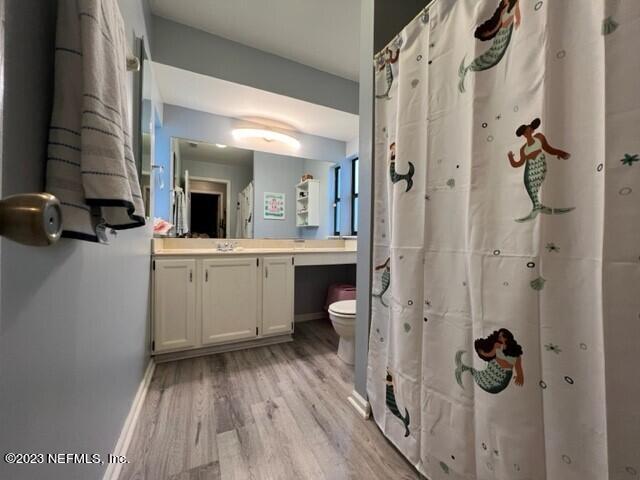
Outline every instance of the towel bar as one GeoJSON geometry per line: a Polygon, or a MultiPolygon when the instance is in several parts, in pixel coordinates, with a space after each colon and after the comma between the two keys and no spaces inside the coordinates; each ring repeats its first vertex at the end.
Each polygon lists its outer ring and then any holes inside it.
{"type": "Polygon", "coordinates": [[[34,246],[47,246],[59,241],[62,229],[62,216],[59,199],[48,193],[28,193],[10,196],[0,201],[0,235],[22,244],[34,246]]]}

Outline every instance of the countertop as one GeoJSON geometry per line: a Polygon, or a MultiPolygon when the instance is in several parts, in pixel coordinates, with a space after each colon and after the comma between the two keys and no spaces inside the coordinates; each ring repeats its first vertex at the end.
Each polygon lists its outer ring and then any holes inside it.
{"type": "Polygon", "coordinates": [[[252,255],[275,254],[293,255],[317,253],[356,253],[356,250],[349,248],[321,248],[317,247],[301,248],[250,248],[238,247],[231,251],[220,251],[214,248],[194,248],[196,249],[181,248],[159,249],[152,254],[155,256],[196,256],[229,255],[252,255]]]}

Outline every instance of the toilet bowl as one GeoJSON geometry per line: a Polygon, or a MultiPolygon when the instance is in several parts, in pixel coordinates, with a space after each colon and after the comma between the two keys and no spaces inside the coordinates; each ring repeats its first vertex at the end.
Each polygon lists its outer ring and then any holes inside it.
{"type": "Polygon", "coordinates": [[[339,336],[338,356],[341,360],[350,365],[354,365],[355,355],[355,346],[354,342],[355,330],[356,306],[356,300],[344,300],[332,303],[329,307],[328,312],[334,328],[339,336]]]}

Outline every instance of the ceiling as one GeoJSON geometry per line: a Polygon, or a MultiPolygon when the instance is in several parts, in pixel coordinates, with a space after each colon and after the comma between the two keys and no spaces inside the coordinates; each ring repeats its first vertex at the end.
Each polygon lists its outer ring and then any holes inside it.
{"type": "Polygon", "coordinates": [[[360,0],[150,0],[151,10],[157,15],[288,59],[354,81],[358,81],[359,69],[360,0]]]}
{"type": "Polygon", "coordinates": [[[178,143],[181,157],[194,161],[209,162],[227,165],[253,166],[253,151],[232,147],[220,148],[215,145],[201,142],[193,142],[189,140],[181,139],[178,143]]]}
{"type": "Polygon", "coordinates": [[[279,128],[288,128],[302,133],[324,137],[347,142],[358,136],[359,117],[356,115],[266,91],[154,62],[154,76],[164,102],[170,104],[223,116],[250,121],[267,125],[267,122],[259,119],[269,119],[268,126],[279,128]]]}

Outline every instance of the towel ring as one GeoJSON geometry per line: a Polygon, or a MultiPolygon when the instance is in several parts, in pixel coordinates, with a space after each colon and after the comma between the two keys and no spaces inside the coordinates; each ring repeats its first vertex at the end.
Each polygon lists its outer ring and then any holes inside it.
{"type": "Polygon", "coordinates": [[[127,70],[130,71],[139,71],[140,69],[140,62],[138,58],[138,57],[132,55],[127,57],[126,62],[127,70]]]}

